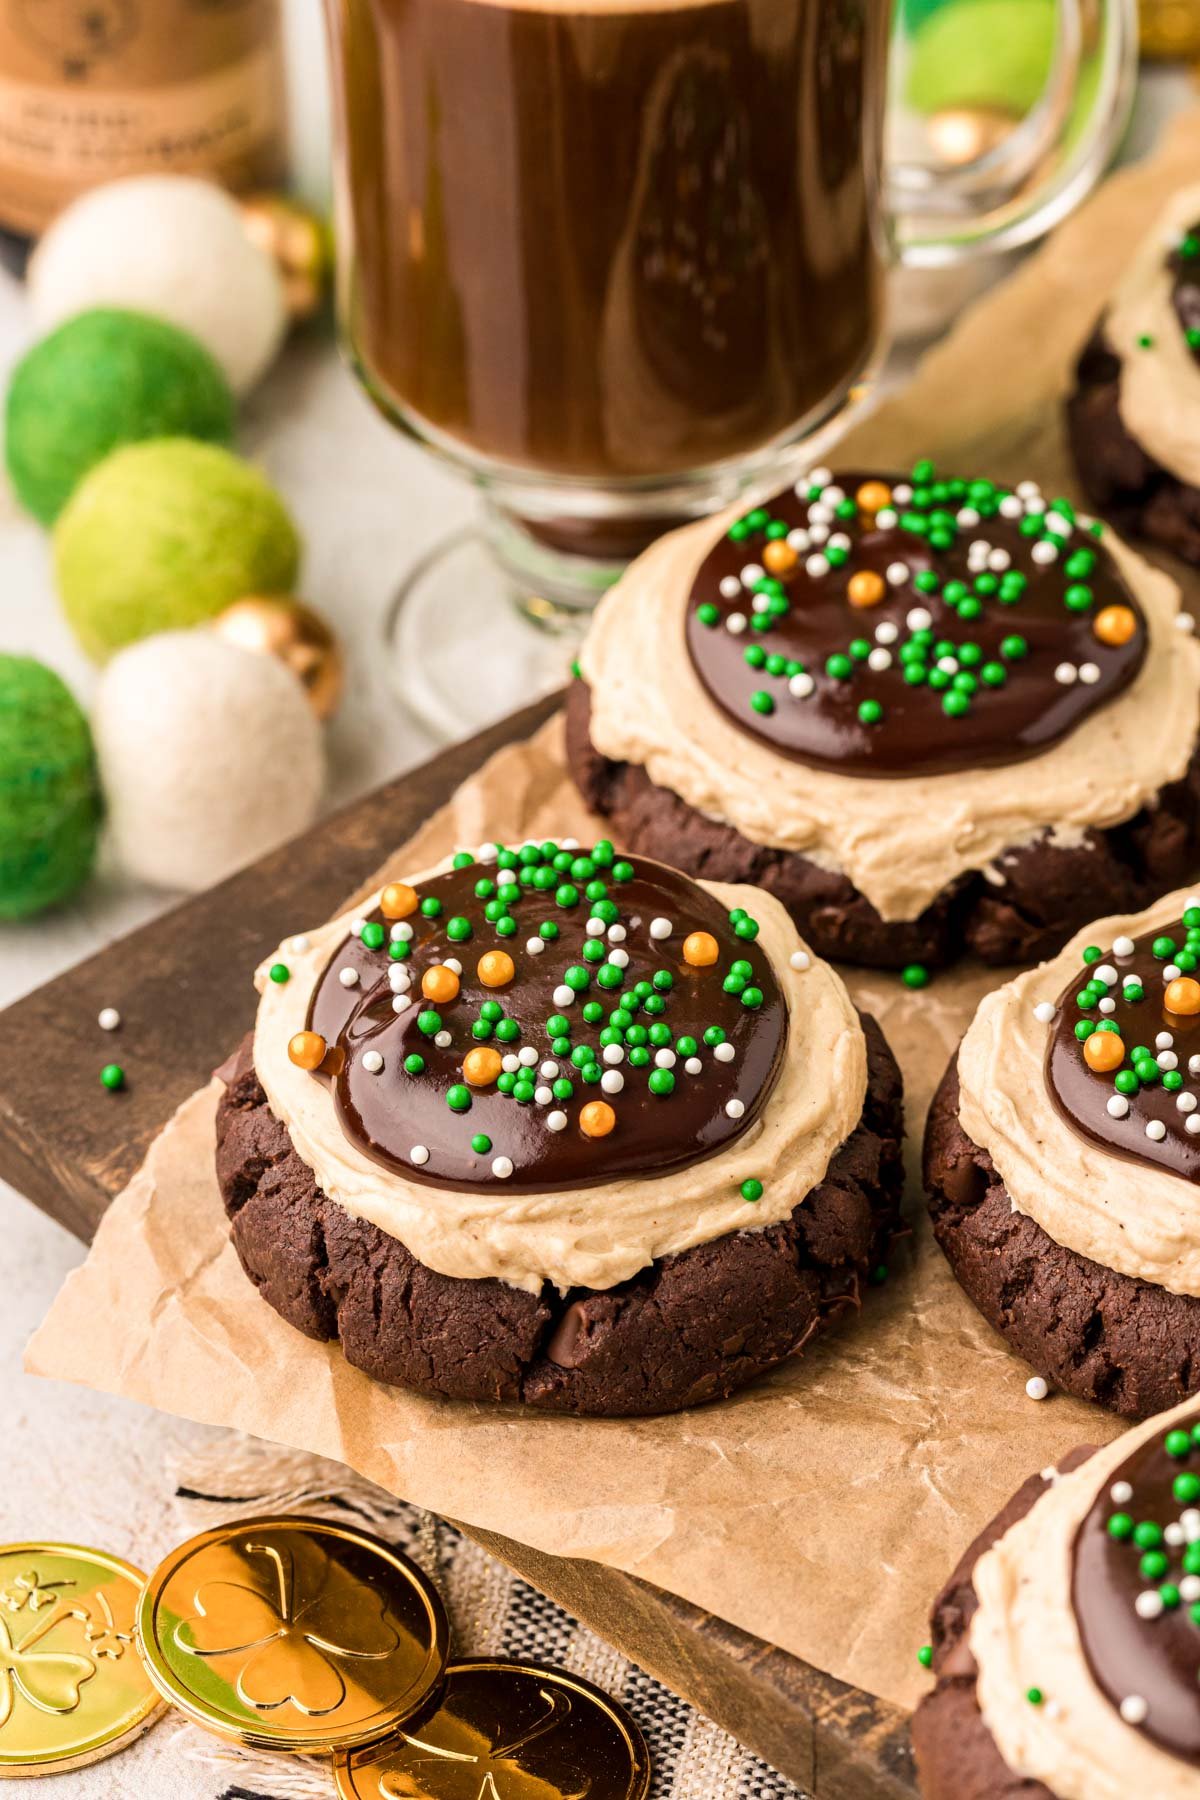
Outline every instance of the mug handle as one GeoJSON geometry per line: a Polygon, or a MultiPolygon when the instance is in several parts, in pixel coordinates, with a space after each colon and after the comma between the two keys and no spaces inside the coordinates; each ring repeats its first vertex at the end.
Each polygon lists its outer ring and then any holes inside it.
{"type": "Polygon", "coordinates": [[[977,255],[1015,248],[1040,237],[1069,213],[1095,184],[1125,128],[1132,106],[1137,68],[1138,33],[1137,0],[1057,0],[1054,50],[1045,86],[1033,110],[997,145],[950,170],[910,163],[893,164],[888,173],[888,193],[894,244],[902,266],[929,269],[959,264],[977,255]]]}

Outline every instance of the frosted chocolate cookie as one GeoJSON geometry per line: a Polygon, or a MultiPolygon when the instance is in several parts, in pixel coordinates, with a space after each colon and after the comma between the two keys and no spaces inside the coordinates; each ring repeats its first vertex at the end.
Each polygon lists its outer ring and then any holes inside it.
{"type": "Polygon", "coordinates": [[[779,898],[820,953],[886,967],[943,963],[968,948],[993,964],[1047,954],[1100,906],[1134,907],[1187,876],[1200,860],[1200,772],[1195,761],[1200,702],[1200,649],[1180,626],[1178,591],[1099,525],[1025,481],[1015,487],[944,477],[923,461],[906,478],[821,470],[751,511],[690,526],[652,546],[601,603],[567,701],[568,760],[585,799],[635,848],[648,847],[696,875],[756,883],[779,898]]]}
{"type": "Polygon", "coordinates": [[[927,1800],[1177,1800],[1194,1800],[1200,1789],[1200,1414],[1194,1402],[1154,1419],[1101,1450],[1074,1452],[1062,1465],[1026,1482],[966,1553],[933,1608],[932,1658],[938,1685],[916,1710],[913,1733],[921,1791],[927,1800]]]}
{"type": "Polygon", "coordinates": [[[1056,959],[1012,981],[984,999],[934,1099],[926,1131],[925,1174],[935,1233],[959,1281],[984,1316],[1039,1373],[1071,1392],[1137,1418],[1177,1403],[1200,1387],[1200,897],[1176,893],[1137,916],[1104,919],[1078,936],[1056,959]]]}
{"type": "Polygon", "coordinates": [[[837,975],[807,950],[778,902],[749,890],[700,883],[603,840],[586,850],[570,840],[465,851],[431,875],[385,886],[359,913],[287,942],[261,970],[256,1031],[226,1068],[217,1126],[217,1170],[235,1244],[247,1273],[278,1312],[309,1336],[339,1338],[348,1359],[381,1380],[448,1396],[609,1415],[668,1411],[724,1395],[791,1354],[859,1298],[899,1219],[901,1113],[900,1074],[876,1024],[858,1015],[837,975]]]}
{"type": "Polygon", "coordinates": [[[1066,406],[1073,457],[1090,502],[1129,534],[1147,539],[1200,565],[1200,187],[1176,195],[1137,252],[1077,365],[1075,388],[1066,406]]]}

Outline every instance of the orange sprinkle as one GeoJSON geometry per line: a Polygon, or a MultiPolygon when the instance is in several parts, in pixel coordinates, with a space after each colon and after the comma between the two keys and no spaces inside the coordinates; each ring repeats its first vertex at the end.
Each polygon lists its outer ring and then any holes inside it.
{"type": "Polygon", "coordinates": [[[891,505],[893,496],[890,488],[883,481],[871,480],[860,485],[855,495],[856,504],[862,512],[872,516],[891,505]]]}
{"type": "Polygon", "coordinates": [[[326,1041],[322,1035],[309,1030],[304,1030],[295,1034],[290,1040],[288,1046],[288,1055],[292,1063],[302,1069],[312,1072],[318,1069],[325,1057],[327,1048],[326,1041]]]}
{"type": "Polygon", "coordinates": [[[477,974],[480,981],[485,987],[496,988],[506,986],[515,976],[515,966],[512,958],[506,951],[494,950],[485,953],[480,959],[477,966],[477,974]]]}
{"type": "Polygon", "coordinates": [[[709,932],[697,931],[687,935],[683,945],[684,960],[690,965],[696,967],[706,967],[716,963],[719,953],[719,947],[716,939],[709,932]]]}
{"type": "Polygon", "coordinates": [[[381,895],[380,905],[385,918],[392,920],[404,919],[416,910],[418,903],[418,896],[414,888],[404,883],[391,883],[384,888],[381,895]]]}
{"type": "Polygon", "coordinates": [[[474,1087],[486,1087],[495,1083],[502,1071],[502,1058],[500,1053],[492,1047],[480,1046],[470,1050],[464,1059],[463,1072],[466,1082],[474,1087]]]}
{"type": "Polygon", "coordinates": [[[851,577],[847,589],[847,597],[851,605],[857,608],[867,608],[876,605],[883,599],[886,592],[886,584],[882,576],[872,570],[860,570],[851,577]]]}
{"type": "Polygon", "coordinates": [[[763,566],[771,573],[778,576],[789,573],[797,566],[799,559],[797,551],[783,538],[770,541],[765,547],[762,554],[763,566]]]}
{"type": "Polygon", "coordinates": [[[458,996],[460,989],[459,978],[455,971],[439,963],[426,969],[422,977],[421,988],[425,998],[437,1003],[448,1003],[458,996]]]}
{"type": "Polygon", "coordinates": [[[584,1134],[593,1138],[603,1137],[612,1132],[616,1121],[614,1109],[605,1101],[593,1101],[586,1104],[581,1110],[579,1119],[580,1127],[584,1134]]]}
{"type": "Polygon", "coordinates": [[[1132,638],[1136,629],[1136,617],[1132,609],[1124,605],[1110,605],[1103,608],[1096,616],[1093,622],[1093,631],[1098,640],[1107,645],[1117,647],[1124,645],[1132,638]]]}
{"type": "Polygon", "coordinates": [[[1164,1004],[1167,1010],[1179,1016],[1200,1014],[1200,982],[1190,977],[1180,976],[1168,983],[1164,991],[1164,1004]]]}
{"type": "Polygon", "coordinates": [[[1086,1039],[1083,1047],[1085,1060],[1091,1069],[1100,1073],[1106,1073],[1118,1069],[1125,1057],[1125,1047],[1119,1033],[1097,1030],[1086,1039]]]}

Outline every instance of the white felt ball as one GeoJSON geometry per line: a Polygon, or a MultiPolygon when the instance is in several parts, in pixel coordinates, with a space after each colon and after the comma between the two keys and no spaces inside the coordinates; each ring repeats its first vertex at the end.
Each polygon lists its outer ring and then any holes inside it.
{"type": "Polygon", "coordinates": [[[321,728],[295,676],[279,661],[235,646],[205,630],[163,633],[126,648],[108,663],[99,681],[93,725],[111,832],[119,858],[129,871],[153,885],[194,891],[205,888],[304,829],[314,816],[325,774],[321,728]]]}
{"type": "Polygon", "coordinates": [[[223,367],[234,391],[245,392],[263,375],[282,342],[287,320],[283,283],[274,260],[248,236],[238,206],[221,188],[192,176],[151,175],[120,180],[88,191],[66,208],[42,238],[29,267],[28,288],[34,319],[43,331],[84,310],[109,304],[163,317],[197,337],[223,367]]]}

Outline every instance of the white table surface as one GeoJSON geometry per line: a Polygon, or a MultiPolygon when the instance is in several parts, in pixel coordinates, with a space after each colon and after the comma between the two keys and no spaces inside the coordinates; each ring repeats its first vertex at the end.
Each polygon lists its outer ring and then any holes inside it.
{"type": "MultiPolygon", "coordinates": [[[[328,805],[338,805],[420,760],[434,747],[422,729],[398,710],[378,651],[381,616],[398,572],[472,510],[472,500],[458,479],[385,427],[360,395],[325,336],[312,333],[295,340],[242,415],[241,448],[261,462],[291,504],[308,543],[302,592],[338,627],[348,649],[348,702],[330,729],[328,805]]],[[[8,1475],[0,1492],[0,1541],[51,1536],[103,1546],[147,1568],[173,1541],[171,1458],[177,1450],[217,1436],[121,1401],[25,1376],[21,1369],[21,1348],[84,1247],[0,1182],[0,1430],[8,1475]]],[[[42,920],[0,927],[0,1006],[164,910],[175,898],[131,883],[103,856],[98,874],[78,900],[42,920]]],[[[74,643],[55,602],[44,533],[0,496],[0,649],[36,654],[59,671],[86,704],[95,676],[74,643]]],[[[152,1732],[140,1747],[92,1772],[43,1780],[31,1791],[44,1800],[65,1796],[212,1796],[213,1775],[191,1763],[169,1727],[152,1732]]],[[[313,21],[298,3],[293,21],[302,124],[298,162],[306,191],[319,194],[324,184],[325,115],[313,21]]],[[[1160,75],[1145,87],[1127,154],[1145,151],[1164,117],[1196,93],[1182,72],[1160,75]]],[[[30,336],[22,290],[0,277],[0,382],[30,336]]]]}

